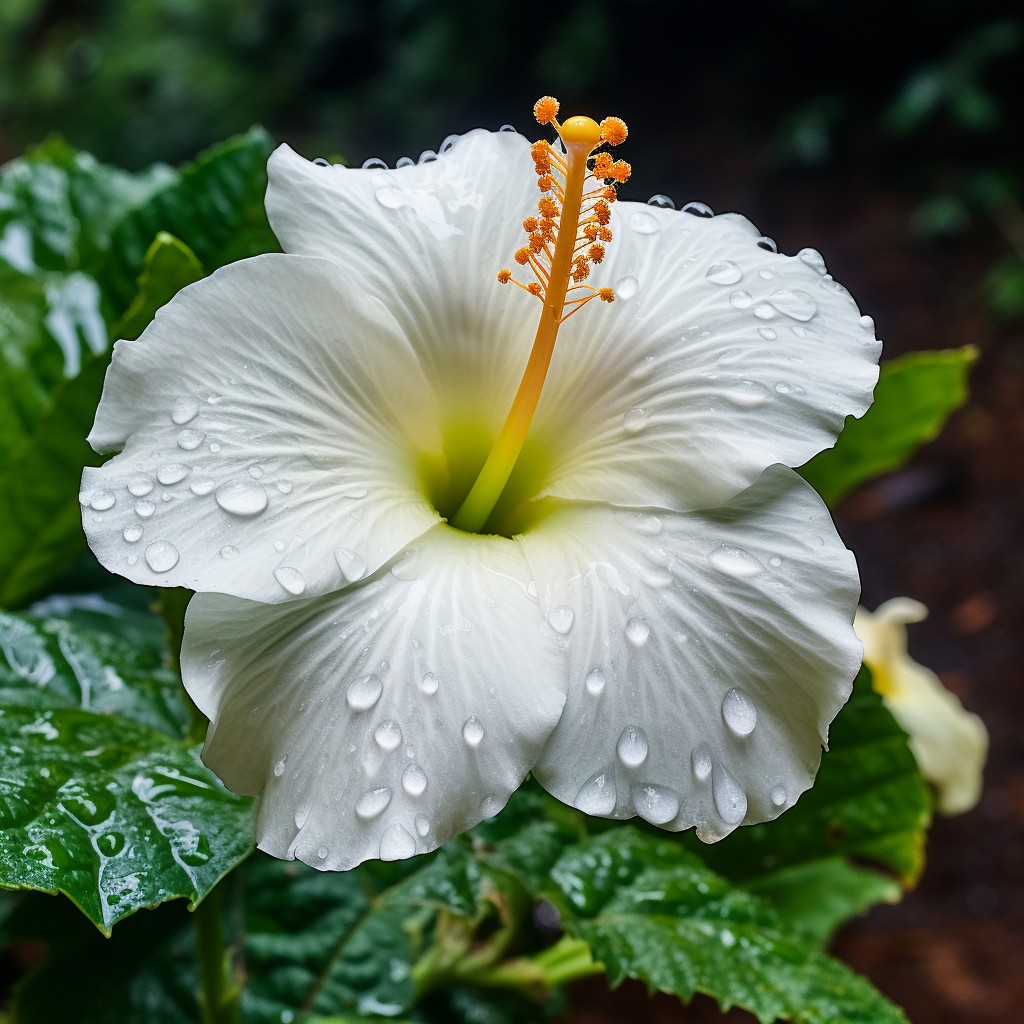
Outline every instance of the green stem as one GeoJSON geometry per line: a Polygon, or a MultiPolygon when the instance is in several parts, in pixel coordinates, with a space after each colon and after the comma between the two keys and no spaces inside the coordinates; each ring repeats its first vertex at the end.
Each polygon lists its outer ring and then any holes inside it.
{"type": "Polygon", "coordinates": [[[237,1024],[239,1012],[239,990],[232,977],[229,956],[224,944],[222,913],[221,886],[217,885],[194,911],[196,942],[199,964],[201,985],[198,1000],[202,1014],[203,1024],[237,1024]]]}

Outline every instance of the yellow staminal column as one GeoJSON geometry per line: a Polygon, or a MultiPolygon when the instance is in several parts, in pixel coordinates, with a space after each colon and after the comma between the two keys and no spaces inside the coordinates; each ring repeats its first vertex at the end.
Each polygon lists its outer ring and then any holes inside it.
{"type": "MultiPolygon", "coordinates": [[[[594,297],[611,302],[615,296],[610,288],[596,289],[580,283],[589,275],[589,263],[599,263],[605,254],[601,243],[612,240],[607,224],[609,202],[614,199],[614,186],[602,186],[585,193],[588,172],[621,182],[629,175],[628,165],[602,155],[591,169],[590,156],[602,143],[617,144],[626,137],[626,126],[616,118],[607,118],[600,124],[588,117],[574,116],[559,124],[556,119],[558,103],[547,96],[534,106],[538,121],[555,125],[566,151],[564,158],[545,144],[536,144],[533,149],[541,191],[553,193],[538,203],[541,219],[529,218],[524,223],[531,244],[516,252],[516,262],[533,270],[537,281],[520,287],[542,300],[542,311],[527,366],[505,422],[480,473],[450,524],[467,532],[480,532],[494,509],[515,467],[537,408],[561,323],[594,297]],[[586,293],[576,298],[569,298],[570,291],[586,293]]],[[[497,277],[502,284],[512,281],[511,272],[503,269],[497,277]]]]}

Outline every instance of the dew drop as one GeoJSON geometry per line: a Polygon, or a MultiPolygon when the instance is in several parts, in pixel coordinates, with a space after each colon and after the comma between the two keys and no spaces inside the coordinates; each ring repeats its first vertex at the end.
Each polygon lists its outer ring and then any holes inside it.
{"type": "Polygon", "coordinates": [[[205,496],[212,493],[216,485],[214,479],[208,478],[200,478],[193,480],[190,486],[191,492],[197,496],[205,496]]]}
{"type": "Polygon", "coordinates": [[[330,162],[326,159],[321,157],[316,157],[312,162],[314,166],[321,167],[326,167],[330,166],[330,162]]]}
{"type": "Polygon", "coordinates": [[[758,382],[749,380],[742,380],[735,383],[723,391],[723,396],[735,405],[744,408],[756,408],[762,405],[770,395],[767,388],[758,382]]]}
{"type": "Polygon", "coordinates": [[[513,125],[509,124],[503,124],[498,131],[508,133],[518,134],[516,129],[513,125]]]}
{"type": "Polygon", "coordinates": [[[367,567],[363,558],[354,551],[347,548],[337,548],[333,553],[336,561],[343,575],[348,582],[354,582],[360,579],[365,575],[367,567]]]}
{"type": "Polygon", "coordinates": [[[782,564],[782,558],[778,556],[772,556],[769,560],[769,565],[774,568],[779,568],[782,564]]]}
{"type": "Polygon", "coordinates": [[[432,163],[438,159],[437,153],[433,150],[427,150],[422,151],[417,162],[420,164],[432,163]]]}
{"type": "Polygon", "coordinates": [[[548,624],[559,634],[564,635],[570,631],[573,625],[574,617],[574,613],[572,609],[565,605],[557,605],[551,609],[547,617],[548,624]]]}
{"type": "Polygon", "coordinates": [[[239,550],[236,546],[230,545],[225,545],[220,550],[220,556],[226,560],[230,560],[235,558],[239,555],[239,550]]]}
{"type": "Polygon", "coordinates": [[[682,208],[682,212],[703,218],[709,218],[714,216],[714,212],[708,205],[701,202],[688,202],[682,208]]]}
{"type": "Polygon", "coordinates": [[[706,781],[712,772],[712,760],[710,751],[707,745],[702,743],[693,749],[691,756],[691,765],[693,773],[696,779],[701,782],[706,781]]]}
{"type": "Polygon", "coordinates": [[[639,647],[643,646],[648,640],[650,633],[650,626],[643,618],[637,617],[631,617],[627,622],[625,630],[625,634],[627,638],[634,646],[639,647]]]}
{"type": "Polygon", "coordinates": [[[128,481],[127,488],[130,494],[135,497],[143,497],[148,494],[153,490],[154,484],[153,479],[148,476],[137,476],[128,481]]]}
{"type": "Polygon", "coordinates": [[[196,430],[186,429],[180,432],[177,438],[177,446],[183,450],[191,451],[199,447],[206,435],[196,430]]]}
{"type": "Polygon", "coordinates": [[[484,729],[476,716],[470,716],[463,725],[462,732],[463,738],[467,745],[472,748],[477,748],[480,744],[484,736],[484,729]]]}
{"type": "Polygon", "coordinates": [[[277,540],[274,544],[275,551],[279,553],[284,552],[286,545],[283,540],[277,540]]]}
{"type": "Polygon", "coordinates": [[[375,195],[378,203],[386,209],[398,209],[404,205],[404,198],[402,192],[390,187],[382,187],[377,189],[375,195]]]}
{"type": "Polygon", "coordinates": [[[647,200],[647,204],[657,208],[675,210],[675,203],[669,196],[662,194],[657,194],[652,196],[647,200]]]}
{"type": "Polygon", "coordinates": [[[773,787],[770,795],[771,801],[774,806],[779,807],[786,803],[787,795],[785,788],[780,785],[773,787]]]}
{"type": "Polygon", "coordinates": [[[365,711],[370,709],[378,702],[383,690],[382,680],[375,674],[360,677],[348,686],[346,693],[346,700],[352,709],[358,711],[365,711]]]}
{"type": "Polygon", "coordinates": [[[585,685],[588,693],[595,697],[601,694],[606,684],[606,679],[605,674],[601,668],[594,668],[588,674],[585,681],[585,685]]]}
{"type": "Polygon", "coordinates": [[[183,397],[176,400],[173,407],[170,417],[173,423],[177,425],[183,425],[191,421],[198,413],[201,404],[193,397],[183,397]]]}
{"type": "Polygon", "coordinates": [[[247,472],[250,477],[257,480],[263,477],[264,473],[260,466],[254,464],[247,467],[247,472]]]}
{"type": "Polygon", "coordinates": [[[659,230],[659,225],[657,219],[647,212],[640,211],[631,214],[629,220],[630,227],[637,232],[641,234],[653,234],[659,230]]]}
{"type": "Polygon", "coordinates": [[[749,578],[764,572],[764,566],[753,556],[743,549],[728,545],[721,545],[712,551],[708,557],[709,561],[714,568],[728,575],[740,578],[749,578]]]}
{"type": "Polygon", "coordinates": [[[637,784],[632,787],[631,795],[637,814],[645,820],[654,825],[664,825],[676,817],[679,811],[679,799],[674,791],[666,787],[650,784],[637,784]]]}
{"type": "Polygon", "coordinates": [[[286,766],[287,756],[285,756],[277,761],[273,769],[275,777],[281,777],[283,774],[286,766]]]}
{"type": "Polygon", "coordinates": [[[358,817],[367,820],[377,817],[387,808],[391,801],[392,795],[390,788],[386,786],[381,786],[368,791],[359,798],[356,804],[355,811],[358,817]]]}
{"type": "Polygon", "coordinates": [[[435,673],[427,671],[423,676],[421,682],[421,688],[424,693],[429,696],[434,694],[438,691],[439,685],[439,678],[435,673]]]}
{"type": "Polygon", "coordinates": [[[210,452],[215,454],[219,453],[222,449],[220,444],[216,442],[211,442],[208,447],[210,452]]]}
{"type": "Polygon", "coordinates": [[[823,257],[818,251],[812,248],[804,248],[797,253],[798,258],[806,265],[822,276],[826,273],[826,265],[823,257]]]}
{"type": "Polygon", "coordinates": [[[422,768],[416,764],[409,764],[405,770],[402,777],[402,785],[404,790],[409,796],[416,797],[420,796],[426,789],[428,782],[426,774],[422,768]]]}
{"type": "Polygon", "coordinates": [[[416,854],[416,842],[414,837],[400,824],[391,825],[383,834],[380,842],[379,855],[380,859],[384,861],[392,861],[406,859],[416,854]]]}
{"type": "Polygon", "coordinates": [[[278,480],[275,484],[279,492],[283,494],[290,494],[293,489],[293,484],[287,480],[278,480]]]}
{"type": "Polygon", "coordinates": [[[391,752],[395,750],[401,745],[403,737],[401,728],[395,721],[388,719],[380,723],[373,734],[376,742],[385,752],[391,752]]]}
{"type": "Polygon", "coordinates": [[[144,531],[142,526],[138,524],[132,524],[125,527],[122,533],[123,539],[128,543],[132,544],[137,542],[142,538],[144,531]]]}
{"type": "Polygon", "coordinates": [[[176,548],[170,543],[166,541],[156,541],[148,546],[145,551],[145,558],[150,568],[155,572],[162,573],[170,571],[177,563],[179,559],[179,554],[176,548]]]}
{"type": "Polygon", "coordinates": [[[614,811],[616,800],[616,792],[614,782],[608,773],[601,771],[590,778],[577,793],[574,803],[577,808],[587,814],[598,816],[608,816],[614,811]]]}
{"type": "Polygon", "coordinates": [[[161,484],[166,486],[175,484],[185,479],[191,471],[189,467],[181,463],[169,463],[158,467],[156,473],[157,479],[161,484]]]}
{"type": "Polygon", "coordinates": [[[777,336],[777,332],[771,328],[763,327],[758,329],[758,334],[764,339],[770,341],[776,340],[777,336]]]}
{"type": "Polygon", "coordinates": [[[753,303],[753,297],[748,291],[742,290],[736,290],[730,294],[729,301],[732,307],[738,309],[749,309],[753,303]]]}
{"type": "Polygon", "coordinates": [[[747,797],[731,773],[723,766],[716,764],[713,769],[712,776],[712,787],[714,802],[718,813],[726,823],[733,825],[740,824],[746,815],[747,809],[747,797]]]}
{"type": "Polygon", "coordinates": [[[768,296],[768,302],[779,312],[801,322],[809,321],[814,317],[818,310],[817,304],[810,294],[804,291],[796,289],[780,289],[768,296]]]}
{"type": "Polygon", "coordinates": [[[113,507],[116,502],[116,496],[111,490],[99,490],[92,495],[89,503],[91,508],[97,511],[105,511],[113,507]]]}
{"type": "Polygon", "coordinates": [[[743,277],[743,271],[735,262],[727,260],[714,263],[710,266],[705,275],[706,279],[715,284],[722,285],[730,285],[738,283],[743,277]]]}
{"type": "Polygon", "coordinates": [[[302,573],[297,569],[291,566],[283,566],[273,570],[273,575],[282,588],[291,594],[296,596],[301,594],[305,590],[306,582],[302,573]]]}
{"type": "Polygon", "coordinates": [[[743,352],[740,348],[730,348],[723,351],[717,359],[717,363],[721,365],[729,365],[739,361],[742,358],[743,352]]]}
{"type": "Polygon", "coordinates": [[[361,167],[365,170],[381,169],[384,170],[388,169],[388,164],[382,158],[371,157],[364,161],[361,167]]]}
{"type": "Polygon", "coordinates": [[[107,857],[112,857],[117,855],[124,849],[126,842],[124,835],[117,832],[107,832],[98,837],[96,841],[96,846],[100,853],[107,857]]]}
{"type": "Polygon", "coordinates": [[[641,407],[632,407],[623,416],[622,426],[625,433],[634,434],[642,430],[647,422],[649,415],[649,411],[641,407]]]}
{"type": "Polygon", "coordinates": [[[774,240],[766,236],[762,236],[757,240],[756,245],[760,248],[773,253],[777,253],[778,249],[774,240]]]}
{"type": "Polygon", "coordinates": [[[774,278],[775,274],[770,270],[764,268],[758,269],[758,277],[763,280],[770,280],[774,278]]]}
{"type": "Polygon", "coordinates": [[[326,860],[329,854],[329,850],[327,846],[323,845],[318,847],[317,854],[318,859],[322,860],[326,860]]]}
{"type": "Polygon", "coordinates": [[[783,381],[784,382],[778,382],[775,386],[775,391],[780,394],[788,394],[792,389],[788,383],[783,381]]]}
{"type": "Polygon", "coordinates": [[[740,737],[749,736],[755,728],[757,719],[757,710],[752,700],[746,692],[738,688],[732,688],[725,695],[722,702],[721,711],[724,720],[731,732],[740,737]]]}
{"type": "Polygon", "coordinates": [[[643,729],[637,726],[627,726],[622,732],[617,742],[616,751],[618,757],[622,764],[628,767],[637,767],[647,759],[649,746],[647,736],[643,729]]]}
{"type": "Polygon", "coordinates": [[[236,480],[223,484],[217,489],[215,497],[218,505],[226,512],[240,516],[254,516],[263,512],[268,504],[268,495],[263,486],[256,481],[236,480]]]}
{"type": "Polygon", "coordinates": [[[414,166],[416,162],[410,157],[405,156],[398,158],[395,165],[396,169],[399,169],[414,166]]]}
{"type": "Polygon", "coordinates": [[[630,299],[636,295],[638,290],[638,282],[636,278],[631,276],[627,276],[622,278],[615,283],[614,290],[616,299],[622,300],[626,300],[630,299]]]}
{"type": "Polygon", "coordinates": [[[297,829],[303,828],[309,816],[311,809],[311,805],[307,804],[300,804],[296,809],[294,816],[294,822],[297,829]]]}
{"type": "Polygon", "coordinates": [[[873,331],[875,325],[872,317],[868,315],[862,315],[859,320],[859,323],[862,328],[866,330],[873,331]]]}
{"type": "Polygon", "coordinates": [[[763,320],[773,320],[777,315],[777,311],[775,307],[768,302],[759,302],[753,305],[753,315],[757,318],[763,320]]]}
{"type": "Polygon", "coordinates": [[[414,825],[418,834],[422,837],[426,836],[430,830],[430,821],[425,815],[417,814],[414,820],[414,825]]]}

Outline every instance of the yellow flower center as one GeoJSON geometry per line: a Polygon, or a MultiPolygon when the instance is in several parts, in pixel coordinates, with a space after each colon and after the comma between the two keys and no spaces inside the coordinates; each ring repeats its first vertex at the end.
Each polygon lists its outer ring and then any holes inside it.
{"type": "Polygon", "coordinates": [[[512,283],[540,300],[543,306],[529,360],[506,420],[480,472],[450,524],[463,531],[480,533],[499,500],[520,456],[540,398],[560,325],[594,298],[613,302],[614,290],[584,284],[593,265],[601,263],[613,234],[608,226],[611,202],[615,201],[615,184],[627,180],[630,170],[628,163],[613,160],[607,152],[594,153],[602,144],[617,145],[627,137],[626,125],[617,118],[607,118],[599,124],[587,116],[574,116],[558,123],[558,101],[544,96],[533,108],[538,122],[554,126],[563,144],[564,153],[542,140],[531,147],[541,194],[536,215],[522,222],[528,243],[515,253],[515,261],[535,278],[525,283],[514,278],[511,270],[503,269],[497,274],[500,284],[512,283]]]}

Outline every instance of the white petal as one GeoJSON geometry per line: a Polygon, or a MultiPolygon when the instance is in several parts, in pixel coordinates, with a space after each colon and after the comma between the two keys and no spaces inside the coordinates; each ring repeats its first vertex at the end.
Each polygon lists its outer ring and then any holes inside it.
{"type": "Polygon", "coordinates": [[[759,248],[757,230],[740,216],[726,215],[708,219],[631,203],[615,203],[607,259],[594,269],[589,283],[616,287],[618,297],[610,306],[595,301],[563,326],[534,429],[559,458],[546,492],[561,497],[618,502],[628,493],[630,503],[686,510],[719,504],[755,481],[768,464],[798,465],[834,443],[847,415],[860,416],[869,405],[877,374],[878,346],[870,319],[863,317],[845,289],[825,275],[818,253],[787,257],[759,248]]]}
{"type": "Polygon", "coordinates": [[[538,583],[542,609],[575,608],[575,622],[568,633],[569,687],[565,711],[534,772],[555,796],[592,813],[621,818],[636,814],[674,831],[695,825],[704,841],[719,839],[740,824],[775,818],[812,784],[829,723],[848,696],[860,661],[860,645],[851,629],[859,584],[853,556],[843,547],[819,498],[794,472],[772,466],[757,483],[721,509],[700,513],[617,511],[597,506],[564,506],[520,538],[538,583]]]}
{"type": "Polygon", "coordinates": [[[439,401],[445,428],[454,432],[472,426],[492,438],[503,422],[526,364],[540,312],[540,304],[513,287],[499,285],[495,274],[512,263],[514,251],[523,244],[522,219],[535,214],[539,194],[527,141],[517,134],[473,131],[434,161],[396,169],[357,169],[317,166],[283,145],[270,157],[267,211],[274,230],[285,251],[333,259],[353,281],[353,286],[381,299],[403,328],[439,401]]]}
{"type": "Polygon", "coordinates": [[[259,605],[213,595],[197,595],[188,608],[182,672],[191,696],[212,721],[203,759],[236,791],[262,794],[258,820],[259,846],[274,856],[300,859],[317,868],[345,869],[372,857],[394,858],[427,851],[500,809],[533,765],[564,703],[564,657],[528,592],[528,569],[518,544],[501,538],[469,536],[440,525],[418,541],[387,571],[340,594],[278,606],[259,605]]]}
{"type": "Polygon", "coordinates": [[[872,671],[874,685],[901,726],[909,734],[909,744],[925,777],[936,787],[938,811],[946,815],[963,813],[976,805],[981,795],[983,769],[988,752],[988,732],[979,716],[965,710],[956,695],[946,690],[935,673],[912,659],[908,654],[906,625],[922,621],[928,613],[925,605],[908,598],[895,598],[883,603],[873,614],[859,608],[855,622],[856,629],[864,644],[864,661],[872,671]]]}
{"type": "Polygon", "coordinates": [[[335,590],[377,568],[439,519],[423,500],[419,460],[438,457],[437,413],[431,392],[401,331],[380,303],[352,291],[330,261],[269,254],[229,266],[185,290],[160,311],[139,340],[117,343],[90,441],[97,450],[125,449],[101,468],[84,471],[83,520],[90,545],[107,567],[140,583],[220,592],[271,602],[335,590]]]}

